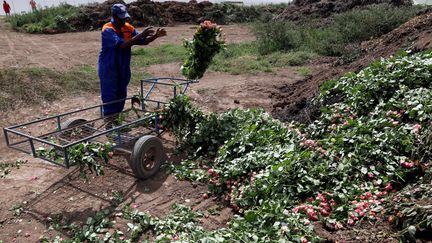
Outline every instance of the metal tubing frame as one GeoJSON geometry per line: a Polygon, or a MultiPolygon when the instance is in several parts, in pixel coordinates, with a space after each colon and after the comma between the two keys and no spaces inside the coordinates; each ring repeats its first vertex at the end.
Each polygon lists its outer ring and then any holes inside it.
{"type": "Polygon", "coordinates": [[[153,117],[158,116],[156,115],[150,115],[134,121],[132,122],[127,123],[123,125],[106,130],[78,140],[73,142],[66,145],[61,146],[61,148],[66,148],[66,149],[70,147],[90,140],[103,135],[113,132],[119,131],[122,129],[127,127],[141,122],[153,117]]]}
{"type": "Polygon", "coordinates": [[[147,99],[152,92],[156,84],[164,85],[169,86],[173,86],[174,92],[174,98],[177,94],[176,93],[176,87],[179,86],[185,86],[181,94],[184,94],[187,90],[189,86],[189,84],[193,83],[197,83],[200,81],[194,80],[190,80],[178,78],[149,78],[151,79],[147,79],[141,80],[141,98],[143,99],[147,99]],[[144,94],[144,83],[149,83],[153,84],[151,86],[145,95],[144,94]],[[168,80],[172,82],[162,82],[159,80],[168,80]],[[180,81],[178,82],[173,82],[175,81],[180,81]]]}
{"type": "MultiPolygon", "coordinates": [[[[70,129],[62,129],[61,124],[61,118],[70,115],[86,111],[97,108],[99,108],[100,118],[93,119],[85,124],[96,121],[103,118],[103,106],[132,99],[132,97],[127,98],[113,101],[80,109],[31,121],[3,128],[6,144],[9,147],[33,156],[67,168],[71,166],[68,159],[68,148],[73,146],[113,132],[119,132],[124,128],[137,124],[150,119],[154,118],[154,128],[149,128],[150,131],[147,134],[154,132],[159,135],[164,131],[159,128],[159,118],[158,114],[154,115],[150,115],[108,130],[100,131],[92,135],[64,145],[58,145],[40,137],[46,136],[70,129]],[[47,121],[52,119],[56,119],[58,130],[41,135],[38,137],[34,136],[15,130],[16,129],[22,127],[47,121]],[[36,154],[35,141],[54,147],[57,150],[61,150],[64,155],[64,165],[46,157],[39,156],[36,154]],[[9,135],[13,134],[24,139],[12,144],[9,135]],[[30,145],[31,152],[27,151],[22,148],[15,146],[28,142],[30,145]]],[[[152,78],[141,80],[141,92],[140,96],[142,102],[141,107],[143,112],[146,112],[144,102],[146,101],[151,102],[155,102],[158,109],[161,104],[167,104],[167,102],[150,99],[147,98],[152,92],[154,88],[157,84],[173,86],[174,92],[174,96],[177,94],[176,89],[177,86],[185,86],[179,93],[183,94],[187,91],[189,84],[199,82],[196,80],[189,80],[177,78],[152,78]],[[151,83],[152,86],[144,97],[144,83],[151,83]],[[168,80],[171,82],[162,82],[168,80]]]]}
{"type": "MultiPolygon", "coordinates": [[[[69,143],[65,145],[59,145],[37,137],[25,134],[21,132],[13,130],[8,128],[4,128],[5,138],[9,139],[8,134],[6,133],[11,133],[27,139],[14,143],[9,143],[8,147],[19,151],[28,154],[33,155],[33,157],[39,158],[64,167],[69,168],[71,165],[68,159],[68,154],[67,150],[71,147],[78,144],[85,142],[112,132],[120,132],[123,128],[134,125],[149,119],[153,118],[157,119],[158,115],[150,115],[142,118],[114,128],[94,134],[85,138],[69,143]],[[38,156],[34,145],[34,141],[40,142],[40,143],[52,146],[57,150],[62,150],[64,154],[64,164],[59,163],[46,157],[38,156]],[[19,147],[14,146],[16,145],[25,143],[30,142],[31,153],[19,147]]],[[[152,129],[146,134],[150,134],[152,132],[159,134],[159,130],[156,127],[152,129]]],[[[120,135],[119,143],[118,145],[122,144],[120,135]]],[[[130,139],[134,139],[132,136],[130,139]]]]}
{"type": "Polygon", "coordinates": [[[16,125],[8,127],[6,128],[10,129],[14,129],[16,128],[25,126],[41,122],[46,121],[51,119],[55,119],[63,117],[69,115],[85,111],[97,108],[100,108],[106,105],[112,104],[123,101],[129,100],[133,97],[127,97],[129,98],[121,99],[117,100],[101,104],[88,107],[81,109],[56,115],[50,116],[48,117],[35,120],[21,124],[16,125]]]}
{"type": "Polygon", "coordinates": [[[156,83],[152,83],[151,87],[150,88],[147,92],[145,96],[144,95],[143,99],[147,99],[153,90],[156,85],[156,83]]]}
{"type": "Polygon", "coordinates": [[[10,145],[9,138],[7,135],[7,132],[4,128],[3,130],[6,143],[6,144],[9,148],[10,145]]]}

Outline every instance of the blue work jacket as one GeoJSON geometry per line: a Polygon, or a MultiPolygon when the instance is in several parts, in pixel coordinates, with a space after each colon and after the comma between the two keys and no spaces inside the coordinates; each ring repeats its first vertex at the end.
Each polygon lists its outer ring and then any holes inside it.
{"type": "MultiPolygon", "coordinates": [[[[131,77],[130,63],[131,61],[131,49],[121,49],[120,46],[124,42],[129,40],[138,34],[134,27],[127,22],[120,30],[115,27],[112,20],[103,26],[101,35],[102,37],[102,45],[98,63],[98,72],[100,80],[101,90],[101,96],[103,103],[111,102],[116,100],[125,99],[127,96],[127,87],[131,77]]],[[[120,112],[123,110],[125,101],[103,106],[103,111],[104,115],[107,115],[120,112]]]]}

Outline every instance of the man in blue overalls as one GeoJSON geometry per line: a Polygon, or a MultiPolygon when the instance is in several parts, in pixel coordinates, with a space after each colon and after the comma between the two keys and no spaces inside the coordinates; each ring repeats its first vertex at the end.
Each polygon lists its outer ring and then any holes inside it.
{"type": "MultiPolygon", "coordinates": [[[[101,87],[101,96],[103,103],[124,99],[127,97],[127,87],[131,77],[130,63],[131,59],[131,47],[134,45],[146,45],[158,38],[166,35],[166,30],[159,28],[155,31],[150,27],[146,28],[143,32],[138,33],[132,25],[125,21],[131,16],[127,13],[126,6],[122,4],[114,4],[111,9],[112,13],[111,21],[103,26],[102,31],[102,46],[99,58],[98,67],[98,71],[101,87]]],[[[125,101],[121,101],[103,106],[103,115],[106,117],[121,112],[124,107],[125,101]]]]}

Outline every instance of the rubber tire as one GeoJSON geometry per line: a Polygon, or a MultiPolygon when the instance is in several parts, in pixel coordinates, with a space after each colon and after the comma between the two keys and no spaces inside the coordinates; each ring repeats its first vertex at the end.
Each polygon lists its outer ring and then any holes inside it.
{"type": "MultiPolygon", "coordinates": [[[[87,122],[87,120],[82,118],[73,118],[66,120],[61,126],[61,130],[71,128],[87,122]]],[[[69,137],[72,130],[70,130],[68,131],[64,132],[60,135],[63,137],[69,137]]],[[[91,124],[87,124],[91,126],[93,125],[91,124]]],[[[85,137],[84,135],[83,138],[85,137]]]]}
{"type": "Polygon", "coordinates": [[[131,168],[136,177],[140,179],[147,179],[149,178],[158,172],[162,164],[165,162],[166,158],[162,142],[159,138],[151,135],[146,135],[137,140],[132,151],[130,158],[128,161],[131,168]],[[150,155],[150,161],[148,161],[147,155],[150,155]],[[149,169],[145,167],[150,166],[149,169]]]}

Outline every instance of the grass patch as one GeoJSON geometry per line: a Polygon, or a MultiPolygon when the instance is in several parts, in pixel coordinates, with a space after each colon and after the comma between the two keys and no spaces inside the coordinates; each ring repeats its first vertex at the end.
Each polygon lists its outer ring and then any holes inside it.
{"type": "Polygon", "coordinates": [[[17,31],[22,31],[32,33],[38,33],[61,32],[74,31],[73,27],[68,21],[79,13],[79,8],[62,2],[59,6],[42,9],[33,12],[22,14],[17,14],[7,18],[7,20],[11,25],[12,28],[17,31]]]}
{"type": "MultiPolygon", "coordinates": [[[[247,43],[229,44],[225,50],[216,55],[210,67],[211,71],[227,72],[233,74],[255,74],[261,72],[272,72],[274,67],[295,66],[303,65],[306,61],[317,57],[318,55],[314,53],[306,51],[278,52],[272,53],[268,55],[260,55],[258,49],[256,42],[249,42],[247,43]]],[[[158,47],[133,49],[132,67],[145,67],[151,65],[178,62],[183,62],[186,54],[185,49],[180,45],[166,44],[158,47]]]]}
{"type": "Polygon", "coordinates": [[[143,67],[156,64],[160,64],[177,62],[181,62],[185,59],[186,51],[184,47],[180,45],[170,44],[164,44],[157,47],[148,48],[150,47],[144,48],[134,48],[132,51],[132,56],[131,65],[135,67],[143,67]]]}
{"type": "Polygon", "coordinates": [[[279,13],[285,9],[289,5],[285,3],[276,4],[254,5],[248,6],[231,4],[227,3],[222,3],[220,4],[214,4],[212,7],[205,10],[204,17],[203,19],[207,19],[219,24],[223,24],[244,23],[254,22],[258,20],[268,20],[273,18],[275,14],[279,13]]]}
{"type": "Polygon", "coordinates": [[[298,70],[299,74],[304,77],[307,77],[311,75],[312,71],[307,67],[299,67],[298,70]]]}
{"type": "MultiPolygon", "coordinates": [[[[100,83],[96,67],[88,65],[85,65],[68,71],[57,71],[52,69],[36,67],[26,68],[16,68],[0,69],[0,85],[2,88],[0,91],[0,111],[6,111],[17,107],[21,104],[28,104],[26,105],[39,104],[44,101],[51,102],[63,98],[70,95],[78,94],[82,92],[93,93],[100,93],[100,83]]],[[[141,79],[151,76],[147,73],[139,70],[132,72],[131,84],[136,83],[141,79]]]]}
{"type": "Polygon", "coordinates": [[[380,4],[378,5],[371,5],[361,9],[356,9],[343,13],[332,16],[331,22],[324,26],[317,28],[319,20],[313,20],[307,23],[297,24],[285,21],[280,21],[255,24],[254,29],[257,36],[258,49],[260,54],[267,54],[278,51],[307,50],[323,55],[336,56],[340,56],[345,54],[345,46],[350,43],[356,43],[383,35],[398,27],[414,16],[425,6],[411,6],[397,7],[387,4],[380,4]]]}
{"type": "Polygon", "coordinates": [[[416,15],[418,11],[424,8],[423,6],[409,6],[397,7],[387,4],[381,4],[377,5],[371,5],[363,9],[355,9],[345,13],[334,15],[334,21],[335,29],[341,34],[344,42],[349,42],[362,41],[380,36],[391,31],[407,21],[416,15]]]}
{"type": "Polygon", "coordinates": [[[94,92],[99,91],[99,82],[96,71],[91,69],[87,66],[65,72],[61,72],[46,68],[18,68],[0,69],[0,84],[2,88],[0,92],[0,110],[3,111],[11,109],[21,103],[28,104],[37,104],[43,101],[53,101],[67,95],[83,91],[88,92],[94,92]]]}
{"type": "Polygon", "coordinates": [[[233,74],[241,74],[245,73],[254,74],[261,72],[272,72],[274,67],[296,66],[303,65],[306,61],[317,57],[318,55],[314,53],[305,51],[275,52],[268,55],[260,55],[257,44],[254,41],[249,43],[230,44],[225,51],[216,56],[213,63],[210,68],[210,69],[214,71],[227,72],[233,74]]]}

